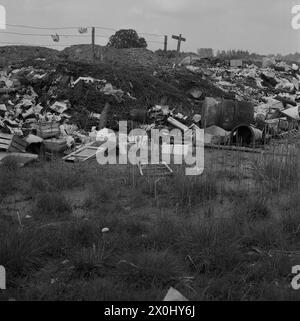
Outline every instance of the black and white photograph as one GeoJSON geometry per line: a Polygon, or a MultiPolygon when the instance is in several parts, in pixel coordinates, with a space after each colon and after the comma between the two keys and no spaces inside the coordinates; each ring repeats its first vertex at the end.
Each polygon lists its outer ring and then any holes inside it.
{"type": "Polygon", "coordinates": [[[105,319],[172,320],[200,319],[201,302],[213,301],[300,301],[300,0],[0,0],[0,301],[98,301],[98,314],[105,319]]]}

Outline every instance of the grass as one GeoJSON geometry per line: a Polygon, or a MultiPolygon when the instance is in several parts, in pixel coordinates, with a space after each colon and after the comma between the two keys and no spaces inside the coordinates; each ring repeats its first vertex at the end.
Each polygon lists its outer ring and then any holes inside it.
{"type": "Polygon", "coordinates": [[[192,177],[186,176],[182,173],[176,176],[170,187],[173,193],[173,196],[179,206],[183,208],[190,208],[203,203],[210,200],[214,200],[218,195],[218,191],[216,181],[216,177],[212,174],[205,174],[199,177],[192,177]]]}
{"type": "Polygon", "coordinates": [[[298,188],[299,184],[299,176],[298,172],[299,168],[299,165],[297,157],[293,155],[290,155],[284,158],[274,157],[270,159],[266,158],[255,164],[256,174],[256,178],[263,184],[272,192],[278,191],[279,192],[283,190],[288,190],[292,188],[298,188]]]}
{"type": "Polygon", "coordinates": [[[22,277],[28,277],[35,271],[39,270],[43,265],[47,251],[47,249],[50,245],[51,240],[47,238],[47,234],[41,232],[41,231],[33,229],[21,229],[8,227],[1,235],[0,248],[0,262],[7,270],[9,284],[13,284],[15,278],[22,277]]]}
{"type": "Polygon", "coordinates": [[[228,170],[216,171],[213,163],[201,177],[186,177],[181,169],[176,169],[175,176],[159,183],[155,195],[153,182],[137,176],[133,169],[128,167],[101,167],[91,164],[40,163],[23,169],[16,169],[12,163],[0,168],[0,196],[0,264],[6,267],[8,274],[8,285],[7,296],[22,300],[162,300],[171,285],[191,300],[283,300],[288,299],[299,300],[299,293],[290,287],[292,265],[297,265],[300,242],[299,188],[297,182],[297,165],[293,158],[278,163],[278,158],[257,159],[257,168],[249,182],[239,171],[228,170]],[[21,222],[9,219],[18,210],[21,217],[21,222]],[[15,200],[16,194],[24,203],[17,209],[15,200]],[[32,219],[25,219],[25,209],[31,214],[32,219]],[[102,232],[102,228],[108,228],[108,232],[102,232]]]}
{"type": "Polygon", "coordinates": [[[130,284],[134,283],[136,287],[144,289],[155,287],[161,288],[170,286],[178,283],[180,277],[186,276],[185,275],[184,263],[180,261],[176,255],[167,250],[162,251],[152,250],[148,250],[144,251],[140,251],[131,255],[125,256],[125,260],[120,261],[118,267],[118,276],[130,284]]]}
{"type": "Polygon", "coordinates": [[[62,194],[46,192],[37,196],[36,201],[33,207],[33,214],[38,218],[42,218],[55,219],[60,218],[60,219],[69,217],[72,211],[72,208],[69,201],[62,194]]]}
{"type": "Polygon", "coordinates": [[[6,163],[4,165],[0,166],[0,183],[1,181],[0,188],[0,202],[7,196],[13,194],[18,188],[18,170],[15,170],[13,164],[9,163],[10,164],[6,163]]]}

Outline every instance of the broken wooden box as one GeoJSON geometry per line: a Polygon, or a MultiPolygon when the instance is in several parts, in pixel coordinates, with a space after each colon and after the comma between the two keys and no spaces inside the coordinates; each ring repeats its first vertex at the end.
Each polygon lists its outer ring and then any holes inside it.
{"type": "Polygon", "coordinates": [[[59,123],[55,122],[39,122],[37,125],[37,135],[42,138],[45,139],[59,136],[60,132],[59,123]]]}
{"type": "Polygon", "coordinates": [[[4,133],[0,133],[0,149],[11,152],[20,152],[24,153],[26,152],[27,142],[25,141],[20,137],[16,135],[8,134],[4,133]]]}

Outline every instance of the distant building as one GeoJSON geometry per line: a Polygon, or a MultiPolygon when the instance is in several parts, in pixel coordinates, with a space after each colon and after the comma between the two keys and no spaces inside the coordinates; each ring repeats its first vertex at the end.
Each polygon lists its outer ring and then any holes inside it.
{"type": "Polygon", "coordinates": [[[198,54],[200,58],[206,58],[213,57],[213,49],[211,48],[199,48],[197,51],[198,54]]]}
{"type": "Polygon", "coordinates": [[[230,62],[230,67],[242,67],[243,65],[243,60],[241,59],[231,59],[230,62]]]}

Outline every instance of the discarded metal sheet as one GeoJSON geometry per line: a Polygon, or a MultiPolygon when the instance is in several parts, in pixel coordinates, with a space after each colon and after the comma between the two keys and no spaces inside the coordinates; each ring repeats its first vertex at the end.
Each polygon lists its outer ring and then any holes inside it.
{"type": "Polygon", "coordinates": [[[93,157],[95,157],[99,148],[99,146],[91,146],[94,144],[89,144],[68,155],[63,158],[66,162],[83,162],[88,160],[93,157]]]}
{"type": "Polygon", "coordinates": [[[147,164],[139,163],[138,165],[141,176],[148,177],[163,177],[172,176],[173,174],[173,170],[164,162],[160,162],[162,163],[152,164],[147,164]]]}

